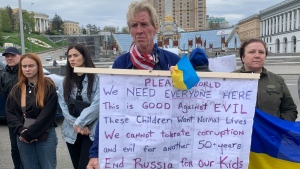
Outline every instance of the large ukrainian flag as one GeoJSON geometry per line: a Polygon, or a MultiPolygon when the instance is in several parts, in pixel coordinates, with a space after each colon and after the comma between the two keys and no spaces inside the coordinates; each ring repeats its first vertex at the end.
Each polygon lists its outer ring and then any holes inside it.
{"type": "Polygon", "coordinates": [[[179,61],[176,65],[173,72],[172,73],[172,78],[174,87],[182,90],[186,90],[190,89],[198,83],[200,79],[199,78],[196,72],[190,62],[186,54],[179,60],[179,61]]]}
{"type": "Polygon", "coordinates": [[[292,122],[286,121],[270,115],[257,109],[256,110],[254,121],[252,137],[250,158],[249,169],[296,169],[300,168],[300,122],[292,122]]]}

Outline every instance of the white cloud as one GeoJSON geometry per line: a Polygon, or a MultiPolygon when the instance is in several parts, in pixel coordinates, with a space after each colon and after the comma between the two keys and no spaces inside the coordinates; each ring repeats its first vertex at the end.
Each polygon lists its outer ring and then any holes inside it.
{"type": "MultiPolygon", "coordinates": [[[[128,9],[128,5],[134,0],[30,0],[23,1],[25,0],[21,1],[22,5],[22,9],[29,11],[34,10],[32,11],[48,14],[49,18],[53,18],[56,12],[63,20],[70,20],[74,21],[79,22],[80,26],[85,26],[90,23],[102,28],[107,25],[119,26],[120,30],[123,26],[126,26],[126,13],[128,9]]],[[[207,0],[207,15],[218,17],[224,17],[229,23],[231,25],[238,23],[238,21],[259,12],[259,11],[267,8],[278,3],[283,2],[283,0],[207,0]]],[[[1,0],[0,7],[4,7],[8,5],[14,8],[18,8],[18,0],[1,0]]]]}

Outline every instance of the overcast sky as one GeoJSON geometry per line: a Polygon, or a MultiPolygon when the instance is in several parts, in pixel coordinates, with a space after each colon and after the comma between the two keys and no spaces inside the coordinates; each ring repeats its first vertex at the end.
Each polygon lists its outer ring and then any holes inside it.
{"type": "MultiPolygon", "coordinates": [[[[126,26],[126,14],[129,4],[134,0],[21,0],[22,9],[29,11],[33,11],[43,13],[49,15],[49,19],[52,19],[56,13],[64,20],[69,20],[79,22],[81,28],[82,24],[84,27],[88,24],[94,24],[102,29],[105,25],[112,26],[117,26],[121,29],[122,27],[126,26]]],[[[224,17],[228,21],[230,25],[236,24],[239,21],[260,11],[267,8],[284,1],[285,0],[207,0],[207,15],[217,17],[224,17]]],[[[18,0],[0,0],[0,7],[4,7],[8,5],[12,8],[18,8],[18,0]]]]}

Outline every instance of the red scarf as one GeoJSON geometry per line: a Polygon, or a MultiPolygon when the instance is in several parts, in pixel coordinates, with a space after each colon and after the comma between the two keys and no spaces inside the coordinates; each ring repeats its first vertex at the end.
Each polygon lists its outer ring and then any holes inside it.
{"type": "Polygon", "coordinates": [[[130,58],[134,66],[138,69],[149,70],[153,70],[155,63],[154,58],[152,54],[141,54],[138,50],[136,45],[134,44],[133,44],[130,49],[130,58]]]}

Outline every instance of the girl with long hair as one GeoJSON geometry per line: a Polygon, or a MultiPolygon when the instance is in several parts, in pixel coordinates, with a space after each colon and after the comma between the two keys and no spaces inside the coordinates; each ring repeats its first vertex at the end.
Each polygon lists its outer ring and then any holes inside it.
{"type": "Polygon", "coordinates": [[[75,67],[88,67],[93,68],[95,67],[93,63],[90,55],[87,48],[80,44],[76,44],[69,47],[67,51],[67,57],[68,59],[66,67],[66,75],[60,87],[59,86],[58,98],[64,117],[64,119],[61,130],[62,130],[62,137],[66,142],[69,152],[74,169],[79,169],[86,168],[89,158],[89,150],[94,140],[94,134],[99,114],[99,101],[100,97],[99,93],[99,79],[97,75],[93,74],[79,73],[75,73],[74,70],[75,67]],[[81,102],[91,104],[78,113],[74,113],[73,108],[74,104],[70,104],[72,100],[76,100],[76,102],[81,102]]]}
{"type": "Polygon", "coordinates": [[[17,141],[19,149],[21,160],[25,169],[38,168],[44,168],[55,169],[57,164],[56,157],[56,150],[58,141],[55,129],[57,126],[55,119],[57,103],[57,96],[55,84],[50,78],[44,77],[42,65],[39,56],[33,53],[29,53],[21,56],[18,72],[19,81],[12,89],[7,99],[6,105],[7,125],[14,128],[14,132],[19,136],[17,141]]]}

